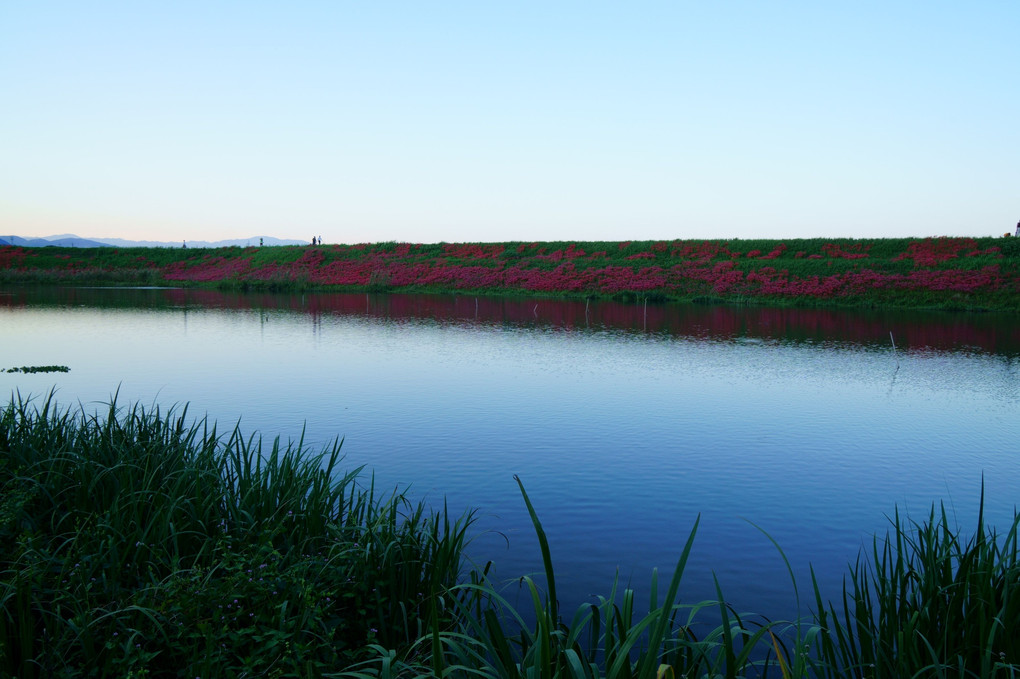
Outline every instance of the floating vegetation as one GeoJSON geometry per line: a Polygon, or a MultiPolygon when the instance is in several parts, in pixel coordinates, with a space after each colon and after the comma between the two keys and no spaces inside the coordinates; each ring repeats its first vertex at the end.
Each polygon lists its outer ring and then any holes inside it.
{"type": "Polygon", "coordinates": [[[44,373],[61,372],[66,373],[70,371],[69,367],[60,365],[50,365],[48,366],[29,366],[13,367],[6,370],[7,373],[44,373]]]}

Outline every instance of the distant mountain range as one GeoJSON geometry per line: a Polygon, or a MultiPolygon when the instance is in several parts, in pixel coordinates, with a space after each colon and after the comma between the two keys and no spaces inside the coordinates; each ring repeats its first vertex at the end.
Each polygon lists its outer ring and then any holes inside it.
{"type": "MultiPolygon", "coordinates": [[[[26,238],[10,235],[6,236],[0,235],[0,246],[43,247],[49,246],[60,247],[92,248],[99,247],[182,247],[184,241],[174,242],[152,241],[137,241],[114,238],[83,238],[73,234],[62,234],[43,238],[26,238]]],[[[265,246],[302,245],[308,241],[279,239],[266,236],[256,236],[251,238],[214,241],[187,241],[188,247],[201,248],[211,248],[237,246],[246,247],[261,244],[265,246]]]]}

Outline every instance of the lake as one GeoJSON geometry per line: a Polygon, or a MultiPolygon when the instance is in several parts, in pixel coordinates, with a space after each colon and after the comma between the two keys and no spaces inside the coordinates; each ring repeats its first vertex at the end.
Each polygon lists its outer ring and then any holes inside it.
{"type": "Polygon", "coordinates": [[[561,600],[567,610],[608,592],[615,576],[644,593],[654,567],[668,578],[697,516],[702,520],[680,596],[688,602],[714,597],[713,573],[736,608],[786,620],[808,611],[811,563],[827,596],[836,597],[848,564],[897,509],[921,521],[933,503],[944,502],[960,526],[973,527],[984,480],[987,521],[1003,528],[1012,520],[1020,469],[1020,323],[1010,315],[663,305],[480,297],[341,294],[241,294],[200,289],[0,288],[0,366],[67,365],[71,372],[46,374],[0,373],[3,391],[42,398],[54,387],[60,405],[93,410],[119,393],[118,403],[189,404],[189,413],[271,439],[299,439],[314,452],[341,436],[347,463],[374,473],[376,486],[409,488],[411,496],[480,512],[470,554],[479,563],[492,559],[512,601],[518,594],[513,578],[542,569],[536,540],[514,476],[523,481],[549,535],[561,600]],[[805,600],[799,610],[785,565],[770,536],[788,557],[805,600]]]}

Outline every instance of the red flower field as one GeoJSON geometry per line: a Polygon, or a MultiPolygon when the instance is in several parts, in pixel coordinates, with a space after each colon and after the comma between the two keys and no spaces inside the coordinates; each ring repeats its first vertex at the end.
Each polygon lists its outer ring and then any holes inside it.
{"type": "Polygon", "coordinates": [[[698,301],[749,302],[812,305],[824,304],[1020,310],[1020,240],[1009,238],[940,238],[919,239],[747,241],[675,241],[546,243],[392,243],[290,247],[199,249],[122,249],[0,248],[0,281],[75,281],[134,282],[272,289],[308,289],[386,291],[459,292],[698,301]]]}

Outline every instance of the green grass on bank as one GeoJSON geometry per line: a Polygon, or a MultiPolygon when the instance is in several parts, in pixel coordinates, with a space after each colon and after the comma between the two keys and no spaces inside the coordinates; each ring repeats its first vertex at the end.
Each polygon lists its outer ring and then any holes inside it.
{"type": "Polygon", "coordinates": [[[1020,310],[1020,238],[947,238],[620,241],[605,242],[409,243],[197,249],[169,248],[0,248],[0,282],[124,285],[196,285],[248,290],[298,291],[309,290],[497,294],[777,304],[1020,310]],[[802,281],[805,285],[771,293],[763,280],[802,281]],[[838,277],[858,279],[835,292],[823,282],[838,277]],[[510,270],[524,273],[492,281],[485,272],[510,270]],[[574,281],[552,275],[567,266],[574,281]],[[428,271],[457,270],[449,276],[429,276],[428,271]],[[649,272],[664,271],[661,285],[649,272]],[[618,271],[634,272],[632,281],[618,271]],[[737,283],[727,282],[726,275],[736,276],[737,283]],[[721,264],[727,271],[710,271],[721,264]],[[548,273],[548,286],[540,280],[548,273]]]}
{"type": "Polygon", "coordinates": [[[276,441],[269,447],[234,430],[221,437],[208,422],[189,423],[186,409],[121,408],[114,402],[104,414],[59,410],[51,398],[36,403],[16,396],[0,413],[0,677],[204,677],[597,677],[662,679],[666,677],[1012,677],[1020,674],[1020,582],[1016,517],[1004,537],[979,522],[971,535],[951,525],[943,509],[917,524],[895,513],[889,534],[876,540],[850,568],[841,601],[826,602],[814,587],[815,613],[804,621],[772,622],[731,609],[717,584],[716,598],[697,604],[680,603],[679,592],[697,531],[695,523],[673,573],[661,580],[653,573],[649,602],[636,601],[633,591],[609,582],[604,596],[571,612],[558,607],[553,549],[522,483],[520,487],[540,543],[545,577],[524,577],[510,587],[522,587],[532,605],[528,612],[515,610],[485,572],[462,570],[473,515],[454,517],[359,483],[359,470],[342,471],[338,441],[319,455],[276,441]]]}

